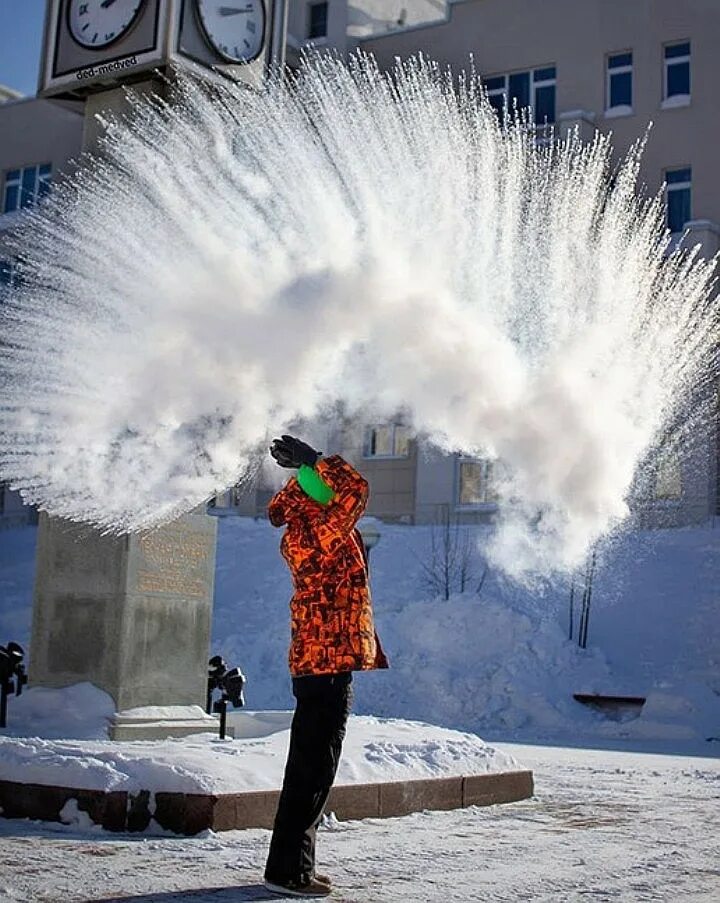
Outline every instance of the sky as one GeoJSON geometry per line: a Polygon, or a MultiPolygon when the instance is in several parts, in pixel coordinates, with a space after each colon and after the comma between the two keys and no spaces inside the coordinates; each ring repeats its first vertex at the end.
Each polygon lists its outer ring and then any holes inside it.
{"type": "Polygon", "coordinates": [[[36,94],[46,0],[0,0],[0,84],[16,89],[27,95],[36,94]]]}

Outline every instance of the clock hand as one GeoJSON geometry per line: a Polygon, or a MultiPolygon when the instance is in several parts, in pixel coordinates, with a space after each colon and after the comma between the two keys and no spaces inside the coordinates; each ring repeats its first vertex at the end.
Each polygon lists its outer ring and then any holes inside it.
{"type": "Polygon", "coordinates": [[[234,15],[248,13],[252,12],[252,6],[242,9],[234,7],[223,6],[218,9],[220,17],[226,17],[234,15]]]}

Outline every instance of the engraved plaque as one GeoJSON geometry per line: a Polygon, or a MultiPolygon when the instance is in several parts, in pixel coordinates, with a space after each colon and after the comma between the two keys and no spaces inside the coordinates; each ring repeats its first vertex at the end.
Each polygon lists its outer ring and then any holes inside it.
{"type": "Polygon", "coordinates": [[[193,598],[204,598],[208,592],[207,577],[211,550],[207,535],[196,531],[183,523],[170,529],[148,533],[138,539],[139,560],[134,591],[141,593],[184,595],[193,598]]]}

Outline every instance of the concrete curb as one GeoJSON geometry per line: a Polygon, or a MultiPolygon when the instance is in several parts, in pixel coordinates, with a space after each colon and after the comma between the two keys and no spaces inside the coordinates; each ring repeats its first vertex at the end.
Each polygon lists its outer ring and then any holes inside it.
{"type": "MultiPolygon", "coordinates": [[[[208,829],[216,831],[251,828],[272,828],[279,790],[221,794],[190,794],[142,790],[138,792],[89,790],[5,781],[0,781],[0,809],[3,817],[60,822],[60,812],[69,799],[77,799],[78,809],[87,813],[92,821],[111,831],[143,831],[153,818],[162,828],[184,835],[193,835],[208,829]]],[[[471,806],[485,806],[522,800],[533,795],[533,775],[531,771],[510,772],[380,783],[334,786],[325,810],[342,820],[401,816],[424,810],[448,810],[471,806]]]]}

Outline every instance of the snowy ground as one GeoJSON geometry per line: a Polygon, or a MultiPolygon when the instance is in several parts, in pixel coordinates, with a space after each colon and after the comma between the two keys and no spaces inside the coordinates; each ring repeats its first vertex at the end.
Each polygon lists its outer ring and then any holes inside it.
{"type": "MultiPolygon", "coordinates": [[[[628,534],[602,550],[594,587],[588,650],[567,639],[568,586],[557,584],[529,591],[484,571],[482,530],[474,530],[477,546],[470,591],[441,603],[422,583],[420,561],[428,552],[430,528],[381,525],[382,540],[372,554],[372,582],[378,629],[394,665],[389,672],[359,675],[355,683],[357,714],[421,720],[478,734],[535,771],[536,799],[489,809],[419,814],[403,819],[334,824],[320,836],[320,865],[336,877],[338,901],[516,901],[615,900],[636,901],[720,901],[720,845],[717,832],[720,788],[720,732],[720,530],[716,527],[628,534]],[[641,717],[613,721],[572,701],[573,691],[648,695],[641,717]],[[557,746],[515,746],[507,740],[553,743],[557,746]]],[[[0,900],[43,901],[139,900],[143,903],[224,902],[267,899],[259,883],[269,836],[260,830],[188,838],[110,835],[98,830],[0,821],[0,900]]],[[[286,709],[292,705],[286,666],[289,580],[277,548],[280,535],[264,522],[230,518],[220,525],[212,647],[248,674],[247,700],[251,708],[286,709]]],[[[0,640],[29,641],[35,530],[29,528],[0,533],[0,640]]],[[[10,699],[10,722],[20,700],[10,699]]]]}
{"type": "MultiPolygon", "coordinates": [[[[720,897],[720,842],[717,831],[717,815],[720,804],[720,763],[713,759],[510,745],[504,748],[535,771],[537,796],[531,800],[505,806],[440,813],[420,813],[406,818],[329,824],[318,839],[319,864],[336,879],[333,900],[345,903],[452,901],[615,901],[717,901],[720,897]]],[[[271,899],[259,885],[269,836],[267,831],[228,832],[183,839],[155,836],[111,835],[104,831],[0,820],[0,899],[11,901],[133,901],[137,903],[216,903],[271,899]]]]}

